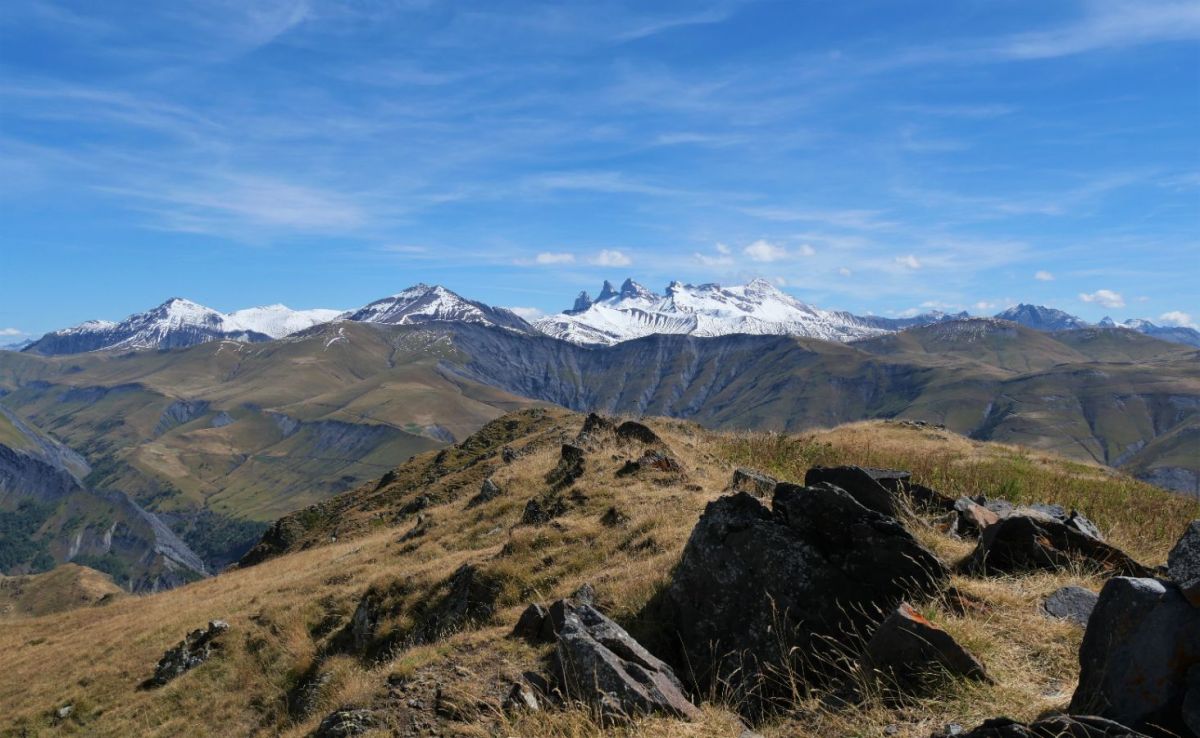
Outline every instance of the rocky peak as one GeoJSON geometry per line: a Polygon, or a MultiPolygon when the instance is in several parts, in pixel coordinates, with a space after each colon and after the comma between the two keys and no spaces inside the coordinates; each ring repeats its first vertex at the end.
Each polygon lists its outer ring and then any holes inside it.
{"type": "Polygon", "coordinates": [[[655,293],[629,278],[622,283],[619,294],[619,298],[623,300],[640,298],[647,299],[654,299],[658,297],[655,293]]]}
{"type": "Polygon", "coordinates": [[[618,294],[615,288],[610,281],[604,280],[601,291],[595,301],[605,301],[617,297],[618,294]]]}
{"type": "Polygon", "coordinates": [[[570,311],[566,311],[570,314],[576,314],[585,311],[592,306],[593,301],[588,292],[585,290],[579,293],[576,298],[570,311]]]}

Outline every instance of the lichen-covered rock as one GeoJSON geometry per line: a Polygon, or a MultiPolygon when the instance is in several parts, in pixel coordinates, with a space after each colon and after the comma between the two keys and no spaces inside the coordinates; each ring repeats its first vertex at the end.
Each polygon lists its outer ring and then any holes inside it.
{"type": "Polygon", "coordinates": [[[972,654],[955,641],[951,635],[922,616],[907,603],[901,603],[878,627],[868,643],[864,661],[868,667],[889,677],[893,687],[902,692],[917,692],[943,676],[958,677],[992,683],[983,664],[972,654]]]}
{"type": "Polygon", "coordinates": [[[623,720],[640,715],[663,714],[681,718],[696,718],[700,712],[691,702],[671,667],[651,654],[626,632],[589,604],[566,604],[557,634],[553,676],[567,700],[581,700],[590,705],[605,720],[623,720]]]}
{"type": "Polygon", "coordinates": [[[755,470],[744,468],[739,468],[734,471],[730,487],[731,492],[745,492],[760,498],[769,498],[773,492],[778,480],[771,476],[755,470]]]}
{"type": "Polygon", "coordinates": [[[165,652],[155,668],[154,675],[143,684],[147,687],[157,687],[165,684],[208,660],[212,653],[220,647],[218,639],[229,627],[228,623],[220,620],[209,621],[207,628],[197,629],[187,634],[179,644],[165,652]]]}
{"type": "Polygon", "coordinates": [[[769,673],[784,662],[804,673],[813,671],[814,656],[848,633],[866,633],[875,617],[909,598],[930,596],[943,589],[949,576],[945,566],[894,519],[866,508],[842,489],[828,485],[806,487],[783,483],[777,486],[770,509],[747,492],[726,496],[710,503],[692,532],[664,598],[670,629],[666,640],[679,646],[678,665],[689,669],[702,690],[717,684],[734,687],[752,712],[779,694],[769,673]]]}
{"type": "Polygon", "coordinates": [[[372,710],[349,707],[344,707],[334,711],[324,718],[315,730],[310,734],[311,738],[348,738],[361,735],[381,725],[380,721],[372,710]]]}
{"type": "Polygon", "coordinates": [[[978,575],[989,572],[1016,573],[1035,571],[1057,571],[1080,565],[1110,574],[1130,576],[1151,576],[1152,570],[1140,564],[1120,550],[1053,517],[1028,509],[1006,515],[984,530],[976,548],[963,563],[964,570],[978,575]]]}
{"type": "Polygon", "coordinates": [[[1070,620],[1085,628],[1098,599],[1098,595],[1090,590],[1076,586],[1066,586],[1057,590],[1047,597],[1043,604],[1043,608],[1046,613],[1055,618],[1070,620]]]}
{"type": "Polygon", "coordinates": [[[1189,729],[1184,720],[1184,707],[1190,688],[1189,671],[1200,664],[1200,609],[1191,606],[1174,584],[1147,578],[1114,577],[1105,584],[1090,618],[1080,650],[1080,678],[1071,703],[1072,712],[1096,714],[1146,732],[1168,731],[1187,736],[1189,729]]]}
{"type": "Polygon", "coordinates": [[[1200,607],[1200,519],[1191,522],[1168,556],[1168,575],[1179,587],[1183,594],[1193,606],[1200,607]]]}

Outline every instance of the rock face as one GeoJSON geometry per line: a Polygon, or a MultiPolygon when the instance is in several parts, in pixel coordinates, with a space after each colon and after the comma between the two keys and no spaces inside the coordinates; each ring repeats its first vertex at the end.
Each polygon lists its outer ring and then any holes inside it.
{"type": "Polygon", "coordinates": [[[935,734],[934,738],[1024,738],[1149,738],[1143,734],[1109,720],[1093,716],[1052,716],[1026,725],[1007,718],[992,718],[971,731],[949,730],[935,734]]]}
{"type": "Polygon", "coordinates": [[[1055,618],[1071,620],[1081,626],[1086,627],[1099,596],[1090,590],[1076,586],[1067,586],[1059,589],[1049,595],[1043,604],[1043,608],[1047,614],[1055,618]]]}
{"type": "Polygon", "coordinates": [[[949,633],[930,622],[918,613],[907,603],[901,603],[883,622],[875,632],[868,644],[865,661],[868,667],[889,677],[900,691],[915,691],[942,676],[959,677],[988,682],[992,681],[981,662],[952,638],[949,633]]]}
{"type": "Polygon", "coordinates": [[[844,490],[828,485],[805,487],[785,483],[777,486],[770,509],[750,494],[740,493],[711,501],[693,530],[664,598],[671,628],[670,641],[681,645],[678,664],[690,668],[701,689],[736,679],[736,688],[755,710],[778,691],[770,675],[783,664],[816,674],[811,664],[794,664],[796,653],[808,656],[827,650],[830,638],[844,638],[847,633],[864,632],[885,612],[907,598],[932,595],[943,588],[949,575],[944,565],[909,534],[896,520],[862,506],[844,490]]]}
{"type": "Polygon", "coordinates": [[[1135,561],[1118,549],[1051,516],[1028,508],[1010,514],[984,530],[976,548],[963,564],[965,571],[978,574],[988,572],[1015,573],[1044,570],[1055,571],[1079,564],[1109,573],[1130,576],[1150,576],[1153,571],[1135,561]]]}
{"type": "Polygon", "coordinates": [[[1191,522],[1168,556],[1168,572],[1170,577],[1179,587],[1184,595],[1193,606],[1200,607],[1200,519],[1191,522]]]}
{"type": "Polygon", "coordinates": [[[553,668],[556,681],[567,700],[581,699],[592,706],[605,720],[623,720],[633,716],[657,713],[684,718],[696,718],[700,712],[688,699],[682,685],[669,666],[652,655],[622,629],[589,604],[571,604],[562,601],[562,622],[557,628],[557,643],[553,668]]]}
{"type": "Polygon", "coordinates": [[[730,487],[731,492],[745,492],[760,498],[770,497],[779,481],[773,477],[751,469],[739,468],[734,471],[730,487]]]}
{"type": "Polygon", "coordinates": [[[142,685],[146,687],[159,687],[205,662],[220,645],[217,638],[229,628],[228,623],[220,620],[209,621],[207,628],[198,629],[191,632],[178,644],[166,652],[155,667],[154,675],[142,685]]]}
{"type": "Polygon", "coordinates": [[[1117,577],[1106,582],[1090,619],[1080,651],[1081,672],[1078,687],[1071,702],[1072,712],[1093,713],[1147,732],[1170,731],[1180,735],[1196,734],[1195,727],[1184,723],[1184,703],[1194,704],[1197,697],[1193,680],[1189,684],[1189,671],[1200,667],[1200,610],[1190,605],[1176,586],[1153,579],[1117,577]]]}

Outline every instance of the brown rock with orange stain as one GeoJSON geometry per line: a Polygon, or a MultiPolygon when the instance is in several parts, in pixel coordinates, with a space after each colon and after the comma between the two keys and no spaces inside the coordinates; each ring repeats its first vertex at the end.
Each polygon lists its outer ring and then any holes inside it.
{"type": "Polygon", "coordinates": [[[982,663],[972,654],[955,641],[951,635],[925,618],[906,602],[902,602],[884,621],[869,640],[865,661],[868,667],[894,678],[897,686],[906,691],[918,690],[933,678],[944,676],[960,677],[993,683],[982,663]]]}

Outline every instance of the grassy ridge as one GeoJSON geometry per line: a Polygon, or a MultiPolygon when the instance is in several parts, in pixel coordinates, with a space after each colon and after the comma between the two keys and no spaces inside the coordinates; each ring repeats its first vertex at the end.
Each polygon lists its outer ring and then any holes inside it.
{"type": "MultiPolygon", "coordinates": [[[[296,515],[306,531],[284,556],[172,591],[113,603],[107,607],[16,621],[0,631],[0,666],[10,678],[0,684],[0,713],[27,735],[305,735],[327,711],[343,705],[375,706],[400,728],[414,715],[434,722],[445,732],[460,735],[593,736],[603,732],[583,711],[547,712],[508,719],[497,709],[509,682],[526,669],[540,669],[545,653],[505,637],[525,602],[568,594],[586,580],[596,587],[603,607],[637,635],[654,627],[640,619],[642,607],[666,581],[701,510],[724,489],[735,466],[752,464],[785,478],[800,479],[810,463],[859,463],[910,468],[919,480],[954,495],[979,493],[1077,506],[1100,524],[1111,540],[1151,564],[1162,563],[1175,538],[1200,506],[1099,468],[1024,449],[973,442],[952,433],[887,423],[863,423],[800,436],[759,433],[717,434],[677,420],[651,422],[684,467],[686,481],[614,474],[638,450],[605,442],[589,451],[576,502],[552,526],[517,526],[525,501],[546,492],[545,476],[558,462],[558,443],[575,435],[583,418],[552,410],[502,418],[462,447],[421,455],[374,483],[296,515]],[[498,613],[484,624],[433,642],[405,648],[405,639],[444,590],[451,571],[470,562],[502,584],[498,613]],[[226,648],[219,657],[159,691],[137,691],[160,654],[187,631],[214,617],[232,622],[226,648]],[[378,635],[394,646],[366,661],[333,647],[363,593],[384,592],[396,606],[381,620],[378,635]],[[432,707],[435,687],[461,707],[460,720],[407,706],[410,699],[432,707]],[[470,508],[465,504],[488,475],[504,490],[498,498],[470,508]],[[49,711],[67,701],[77,707],[70,721],[56,726],[49,711]],[[607,526],[602,519],[613,507],[625,521],[607,526]],[[502,459],[505,445],[520,454],[511,464],[502,459]],[[418,513],[411,504],[421,496],[428,498],[418,513]],[[295,708],[301,692],[308,710],[295,708]],[[425,533],[405,536],[422,524],[425,533]]],[[[982,580],[957,577],[954,584],[984,601],[987,611],[959,614],[937,602],[924,613],[978,653],[998,682],[997,686],[950,685],[938,696],[895,709],[872,699],[860,708],[834,712],[807,698],[759,729],[770,736],[879,735],[885,725],[897,725],[895,736],[922,737],[949,720],[968,721],[1002,713],[1024,718],[1066,703],[1074,686],[1079,628],[1038,614],[1039,598],[1066,582],[1095,587],[1101,582],[1082,572],[982,580]]],[[[627,735],[737,736],[734,714],[717,703],[696,724],[653,718],[628,728],[627,735]]],[[[971,545],[945,537],[917,521],[909,523],[947,561],[964,556],[971,545]]]]}

